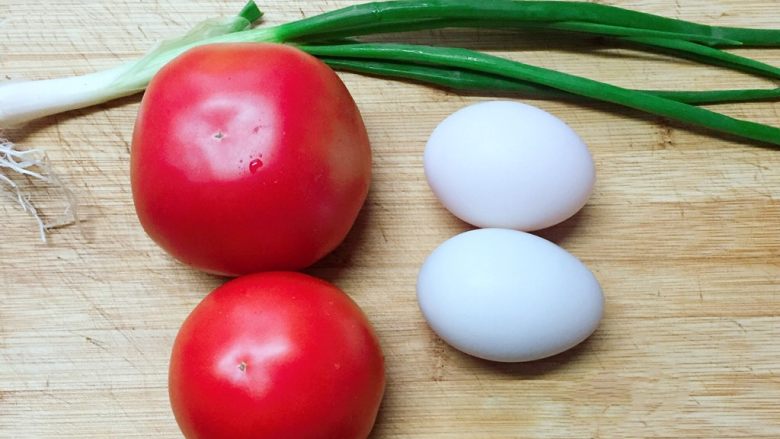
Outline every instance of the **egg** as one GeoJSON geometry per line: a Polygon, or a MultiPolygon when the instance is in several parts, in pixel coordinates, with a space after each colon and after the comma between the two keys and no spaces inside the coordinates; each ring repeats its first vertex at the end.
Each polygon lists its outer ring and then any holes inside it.
{"type": "Polygon", "coordinates": [[[507,228],[526,231],[533,231],[553,226],[572,216],[585,205],[593,189],[595,181],[595,167],[590,151],[578,135],[565,123],[551,114],[533,106],[511,101],[488,101],[471,105],[456,111],[439,124],[428,139],[424,153],[424,171],[429,184],[436,196],[447,209],[464,221],[478,227],[493,228],[507,228]]]}
{"type": "Polygon", "coordinates": [[[591,272],[579,259],[553,243],[532,234],[508,229],[478,229],[460,234],[446,241],[433,251],[425,261],[418,276],[417,295],[420,308],[429,325],[438,336],[457,349],[476,357],[501,362],[520,362],[536,360],[558,354],[580,343],[593,333],[602,318],[604,301],[600,284],[591,272]]]}

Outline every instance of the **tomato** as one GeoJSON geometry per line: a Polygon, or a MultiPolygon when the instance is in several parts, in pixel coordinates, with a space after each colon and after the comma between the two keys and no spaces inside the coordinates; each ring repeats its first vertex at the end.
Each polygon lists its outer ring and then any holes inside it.
{"type": "Polygon", "coordinates": [[[169,63],[152,79],[142,100],[133,135],[131,153],[131,184],[136,211],[143,228],[154,241],[176,258],[196,268],[216,274],[235,275],[274,270],[298,270],[311,265],[338,246],[350,230],[368,193],[371,169],[371,153],[367,134],[359,110],[339,77],[321,61],[293,47],[270,44],[214,44],[191,49],[169,63]]]}
{"type": "Polygon", "coordinates": [[[385,387],[383,356],[375,333],[359,307],[343,292],[331,284],[304,274],[287,272],[268,272],[236,278],[216,289],[197,306],[183,324],[174,343],[169,372],[169,394],[175,418],[187,439],[366,439],[373,425],[385,387]]]}

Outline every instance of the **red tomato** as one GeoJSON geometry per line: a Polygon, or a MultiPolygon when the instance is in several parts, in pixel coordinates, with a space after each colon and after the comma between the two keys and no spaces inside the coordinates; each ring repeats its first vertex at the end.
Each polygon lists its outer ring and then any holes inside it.
{"type": "Polygon", "coordinates": [[[367,319],[355,303],[339,289],[324,281],[300,273],[268,272],[234,279],[215,290],[198,305],[184,323],[174,343],[169,374],[169,392],[174,415],[187,439],[365,439],[373,426],[385,386],[383,356],[377,339],[367,319]]]}
{"type": "Polygon", "coordinates": [[[189,51],[167,64],[151,81],[145,93],[136,122],[131,149],[131,181],[136,210],[142,226],[155,242],[176,258],[199,269],[217,274],[236,275],[269,270],[298,270],[314,263],[341,243],[352,226],[368,192],[371,168],[370,146],[362,118],[346,87],[332,70],[317,59],[291,46],[252,43],[202,46],[189,51]]]}

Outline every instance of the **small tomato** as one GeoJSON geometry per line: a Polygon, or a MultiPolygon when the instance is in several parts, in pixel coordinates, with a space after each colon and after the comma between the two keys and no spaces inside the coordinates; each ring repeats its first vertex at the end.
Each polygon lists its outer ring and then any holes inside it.
{"type": "Polygon", "coordinates": [[[329,283],[303,274],[286,272],[269,272],[237,278],[216,289],[197,306],[183,324],[174,343],[169,372],[169,393],[174,415],[187,439],[365,439],[373,426],[384,390],[384,361],[378,340],[369,322],[356,304],[343,292],[329,283]]]}
{"type": "Polygon", "coordinates": [[[151,81],[142,100],[133,135],[131,153],[131,181],[134,202],[140,222],[151,238],[174,257],[196,268],[216,274],[235,275],[274,270],[298,270],[313,264],[340,244],[352,226],[368,192],[371,168],[370,146],[362,119],[350,94],[338,76],[321,61],[293,47],[273,44],[239,43],[207,45],[192,49],[167,64],[151,81]]]}

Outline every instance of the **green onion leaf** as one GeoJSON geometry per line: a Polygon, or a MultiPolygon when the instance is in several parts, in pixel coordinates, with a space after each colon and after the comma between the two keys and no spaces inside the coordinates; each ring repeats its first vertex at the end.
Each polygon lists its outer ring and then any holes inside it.
{"type": "Polygon", "coordinates": [[[596,100],[615,104],[708,129],[770,144],[780,147],[780,129],[770,126],[734,118],[715,112],[644,92],[635,91],[577,76],[525,64],[465,49],[397,44],[346,44],[342,45],[321,46],[315,45],[300,46],[302,49],[316,56],[330,56],[342,58],[365,58],[372,59],[381,58],[441,67],[449,66],[481,72],[525,81],[596,100]]]}

